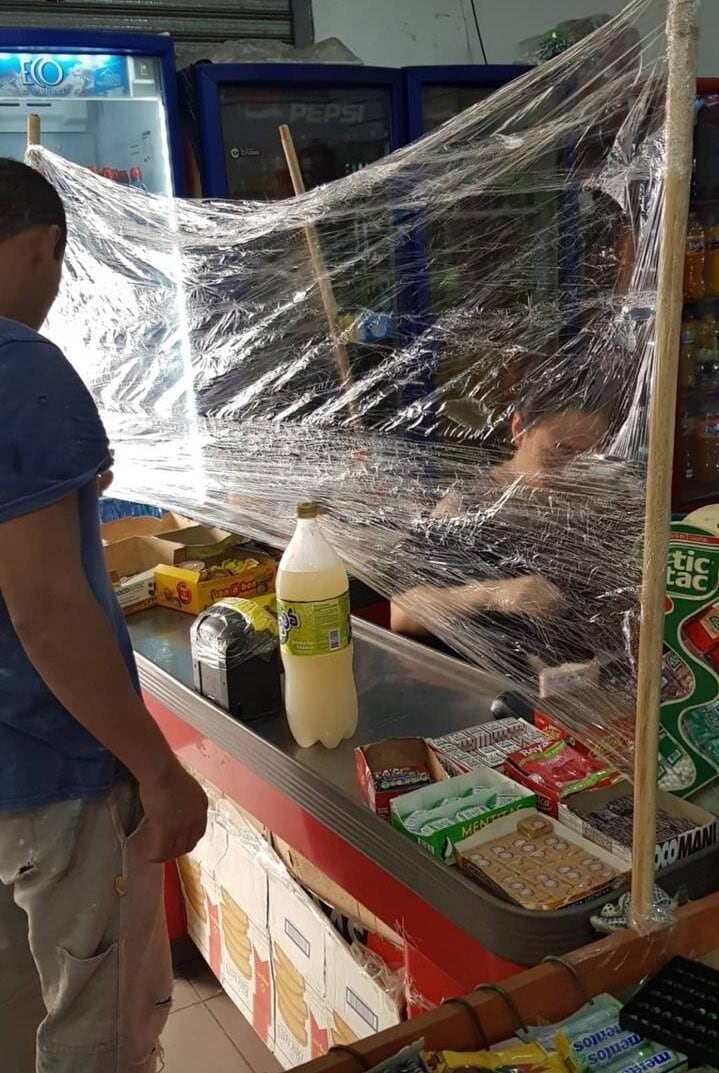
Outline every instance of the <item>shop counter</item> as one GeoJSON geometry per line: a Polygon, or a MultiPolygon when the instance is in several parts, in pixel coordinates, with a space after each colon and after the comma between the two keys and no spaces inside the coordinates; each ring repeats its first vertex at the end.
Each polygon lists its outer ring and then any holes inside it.
{"type": "MultiPolygon", "coordinates": [[[[179,757],[312,863],[405,940],[412,981],[429,1004],[470,989],[478,983],[497,981],[550,955],[560,955],[592,941],[595,935],[588,920],[604,899],[552,913],[533,914],[494,898],[454,869],[432,857],[371,812],[360,796],[355,773],[353,747],[391,736],[435,736],[492,719],[490,704],[503,686],[481,671],[365,622],[355,621],[356,677],[360,702],[360,724],[355,738],[331,752],[320,746],[302,750],[292,740],[283,717],[243,725],[193,690],[190,642],[191,617],[178,612],[155,608],[129,618],[145,701],[179,757]]],[[[712,850],[662,875],[667,889],[685,888],[696,898],[719,884],[716,852],[712,850]]]]}

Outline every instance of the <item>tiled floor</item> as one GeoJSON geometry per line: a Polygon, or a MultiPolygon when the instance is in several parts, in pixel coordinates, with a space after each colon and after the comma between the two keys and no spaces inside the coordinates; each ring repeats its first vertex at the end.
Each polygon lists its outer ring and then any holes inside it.
{"type": "Polygon", "coordinates": [[[173,1009],[162,1039],[165,1055],[165,1073],[279,1073],[281,1067],[269,1050],[262,1044],[249,1024],[226,995],[203,960],[196,959],[176,968],[173,1009]]]}

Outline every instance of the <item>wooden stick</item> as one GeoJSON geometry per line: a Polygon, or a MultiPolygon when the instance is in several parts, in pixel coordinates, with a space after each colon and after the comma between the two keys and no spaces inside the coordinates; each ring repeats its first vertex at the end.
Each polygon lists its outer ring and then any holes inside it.
{"type": "Polygon", "coordinates": [[[32,113],[27,116],[26,132],[27,130],[27,147],[41,144],[41,120],[38,114],[32,113]]]}
{"type": "MultiPolygon", "coordinates": [[[[319,289],[333,347],[336,365],[343,392],[347,391],[352,382],[349,358],[345,344],[337,323],[338,310],[332,284],[328,274],[315,224],[308,224],[303,227],[315,279],[319,289]]],[[[288,126],[284,124],[278,128],[287,165],[295,195],[307,193],[291,132],[288,126]]],[[[350,402],[350,408],[354,416],[357,416],[354,404],[350,402]]]]}
{"type": "MultiPolygon", "coordinates": [[[[642,937],[626,929],[563,957],[564,965],[542,964],[504,980],[501,986],[528,1025],[554,1023],[574,1013],[584,1000],[580,985],[591,998],[605,991],[618,993],[634,987],[647,977],[654,975],[674,956],[701,958],[716,949],[719,942],[719,893],[678,909],[675,927],[669,931],[642,937]],[[580,982],[576,983],[566,965],[574,967],[580,982]]],[[[421,1016],[354,1043],[353,1051],[363,1057],[367,1069],[393,1055],[402,1047],[423,1038],[427,1049],[468,1051],[483,1050],[476,1024],[463,1006],[449,1003],[421,1016]]],[[[495,993],[478,990],[467,996],[467,1002],[475,1012],[490,1045],[514,1036],[519,1025],[510,1005],[495,993]]],[[[294,1073],[361,1073],[361,1065],[352,1055],[337,1050],[322,1058],[298,1067],[294,1073]]]]}
{"type": "Polygon", "coordinates": [[[696,48],[697,38],[695,0],[668,0],[668,88],[665,126],[666,176],[656,307],[655,349],[650,407],[640,633],[637,691],[634,822],[632,869],[632,922],[639,931],[651,928],[655,875],[657,763],[661,691],[660,678],[664,625],[664,609],[670,514],[678,360],[683,299],[683,273],[693,152],[693,123],[696,86],[696,48]]]}

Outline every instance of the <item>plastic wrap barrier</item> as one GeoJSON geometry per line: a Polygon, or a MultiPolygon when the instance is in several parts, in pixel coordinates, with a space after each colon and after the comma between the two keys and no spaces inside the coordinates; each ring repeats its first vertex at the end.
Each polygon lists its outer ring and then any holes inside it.
{"type": "Polygon", "coordinates": [[[568,51],[511,83],[425,138],[361,171],[293,200],[270,203],[182,202],[112,184],[37,147],[28,158],[56,184],[67,205],[70,235],[63,289],[46,331],[69,355],[96,397],[117,455],[115,495],[159,505],[281,546],[291,532],[294,504],[312,498],[326,506],[329,535],[353,574],[394,600],[395,628],[447,643],[504,685],[509,681],[535,696],[541,669],[577,664],[587,667],[583,687],[564,697],[555,676],[542,705],[603,747],[610,759],[631,772],[635,625],[640,577],[647,390],[652,365],[658,246],[667,161],[662,133],[667,81],[665,0],[634,0],[625,11],[568,51]],[[327,275],[318,281],[307,247],[315,228],[327,275]],[[338,314],[326,315],[327,281],[332,288],[338,314]]]}

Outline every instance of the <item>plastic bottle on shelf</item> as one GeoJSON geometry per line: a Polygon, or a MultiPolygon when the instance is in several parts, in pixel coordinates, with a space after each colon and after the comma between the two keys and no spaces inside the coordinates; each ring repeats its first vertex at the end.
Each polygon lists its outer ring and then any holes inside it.
{"type": "Polygon", "coordinates": [[[341,560],[327,541],[318,522],[318,509],[315,503],[298,505],[296,531],[280,562],[276,583],[282,660],[285,668],[285,705],[291,734],[302,748],[320,742],[328,748],[334,748],[355,733],[358,720],[358,703],[353,671],[353,657],[348,576],[341,560]]]}
{"type": "Polygon", "coordinates": [[[684,289],[685,299],[691,301],[703,298],[706,293],[704,274],[706,247],[705,232],[700,220],[695,214],[691,213],[689,218],[685,256],[684,289]]]}
{"type": "Polygon", "coordinates": [[[141,168],[134,166],[129,169],[129,185],[137,189],[145,191],[146,187],[143,180],[141,168]]]}
{"type": "Polygon", "coordinates": [[[701,329],[700,324],[695,318],[691,317],[682,322],[679,364],[679,387],[686,390],[695,388],[697,381],[697,364],[699,351],[698,336],[701,329]]]}
{"type": "Polygon", "coordinates": [[[704,275],[706,295],[719,296],[719,220],[714,219],[706,230],[705,243],[706,243],[704,275]]]}

